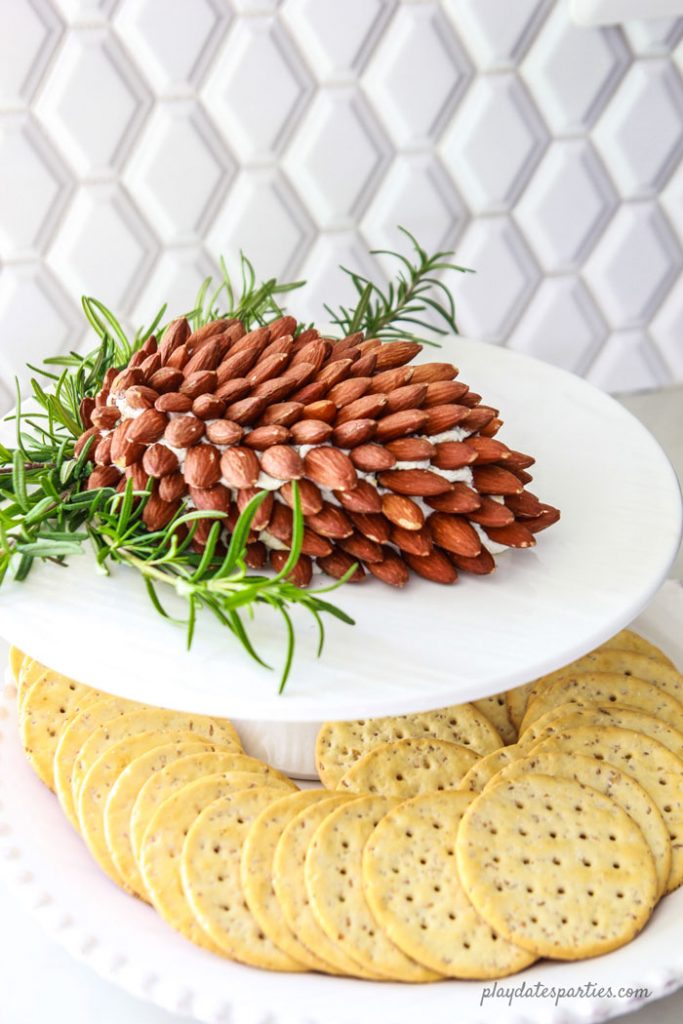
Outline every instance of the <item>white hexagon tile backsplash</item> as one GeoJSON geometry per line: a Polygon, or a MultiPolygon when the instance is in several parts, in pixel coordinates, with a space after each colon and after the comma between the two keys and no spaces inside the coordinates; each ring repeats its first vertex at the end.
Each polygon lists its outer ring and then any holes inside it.
{"type": "Polygon", "coordinates": [[[324,302],[339,304],[351,296],[338,263],[380,276],[391,270],[387,257],[369,255],[368,249],[403,247],[397,223],[412,229],[427,247],[454,247],[459,261],[478,271],[455,282],[462,333],[514,347],[572,370],[611,390],[638,389],[683,379],[683,18],[586,29],[571,23],[567,0],[37,0],[1,0],[0,5],[0,407],[8,407],[15,373],[24,378],[23,364],[86,343],[79,295],[96,294],[135,327],[168,299],[173,309],[187,308],[221,253],[232,268],[242,247],[265,276],[306,277],[308,285],[295,301],[302,318],[322,318],[324,302]]]}

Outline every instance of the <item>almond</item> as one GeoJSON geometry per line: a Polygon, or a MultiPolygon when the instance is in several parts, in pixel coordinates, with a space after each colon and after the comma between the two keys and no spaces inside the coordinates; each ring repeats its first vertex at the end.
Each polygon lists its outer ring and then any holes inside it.
{"type": "Polygon", "coordinates": [[[165,363],[165,368],[181,371],[189,360],[190,356],[189,348],[185,345],[181,345],[168,357],[165,363]]]}
{"type": "Polygon", "coordinates": [[[509,525],[497,528],[489,527],[483,527],[487,535],[492,541],[514,548],[526,548],[534,546],[536,542],[533,532],[525,525],[520,522],[515,522],[509,525]]]}
{"type": "Polygon", "coordinates": [[[259,425],[280,425],[288,427],[301,418],[301,414],[304,406],[300,403],[290,401],[288,402],[276,403],[269,406],[262,415],[259,425]]]}
{"type": "Polygon", "coordinates": [[[249,395],[250,390],[250,386],[245,378],[234,378],[218,385],[215,396],[227,404],[232,404],[245,398],[249,395]]]}
{"type": "Polygon", "coordinates": [[[307,420],[302,420],[292,425],[291,430],[291,436],[295,443],[300,445],[311,444],[321,444],[328,440],[332,435],[333,429],[329,424],[320,420],[311,419],[307,420]]]}
{"type": "Polygon", "coordinates": [[[321,487],[342,491],[351,489],[357,485],[357,476],[356,471],[348,456],[338,449],[330,447],[316,447],[308,451],[304,460],[306,475],[321,487]]]}
{"type": "Polygon", "coordinates": [[[324,389],[323,393],[345,378],[349,376],[352,363],[352,359],[341,359],[324,366],[318,371],[315,378],[315,382],[321,385],[324,389]]]}
{"type": "Polygon", "coordinates": [[[303,418],[310,419],[321,420],[330,424],[334,424],[337,414],[337,408],[334,402],[322,400],[304,405],[303,418]]]}
{"type": "Polygon", "coordinates": [[[544,507],[538,498],[529,491],[523,490],[522,492],[512,495],[508,495],[505,499],[506,505],[517,518],[533,518],[541,515],[544,507]]]}
{"type": "Polygon", "coordinates": [[[425,432],[431,435],[437,435],[450,429],[460,423],[466,422],[468,416],[470,411],[465,407],[453,404],[434,406],[426,410],[425,432]]]}
{"type": "Polygon", "coordinates": [[[337,356],[338,355],[351,349],[360,348],[360,346],[363,342],[363,332],[358,331],[333,342],[333,350],[337,356]]]}
{"type": "Polygon", "coordinates": [[[125,478],[131,478],[133,482],[134,491],[140,491],[144,492],[147,488],[149,483],[149,477],[143,467],[141,462],[136,462],[126,467],[124,472],[125,478]]]}
{"type": "Polygon", "coordinates": [[[146,383],[142,371],[138,368],[128,368],[117,374],[112,382],[110,390],[114,394],[125,391],[130,386],[146,383]]]}
{"type": "Polygon", "coordinates": [[[303,361],[294,366],[290,366],[283,374],[283,378],[290,382],[290,391],[299,388],[312,378],[316,371],[316,364],[303,361]]]}
{"type": "Polygon", "coordinates": [[[469,514],[470,521],[478,524],[484,527],[501,527],[511,524],[515,519],[513,512],[505,505],[486,496],[482,496],[480,508],[469,514]]]}
{"type": "MultiPolygon", "coordinates": [[[[292,510],[280,502],[275,500],[273,510],[268,528],[268,532],[285,544],[291,544],[293,515],[292,510]]],[[[329,554],[332,550],[332,544],[326,539],[321,537],[309,528],[305,526],[302,545],[302,553],[316,557],[329,554]]]]}
{"type": "Polygon", "coordinates": [[[88,478],[87,485],[87,489],[91,490],[108,487],[115,487],[118,483],[121,477],[120,470],[113,466],[99,466],[91,472],[88,478]]]}
{"type": "Polygon", "coordinates": [[[489,551],[483,545],[479,555],[470,558],[453,553],[451,555],[453,561],[458,569],[478,575],[487,575],[494,571],[495,567],[495,561],[489,551]]]}
{"type": "Polygon", "coordinates": [[[402,552],[406,552],[421,557],[425,557],[432,551],[433,547],[432,539],[428,529],[424,526],[418,530],[406,530],[405,528],[394,526],[391,531],[390,539],[392,544],[401,549],[402,552]]]}
{"type": "Polygon", "coordinates": [[[178,468],[178,459],[174,452],[170,450],[167,446],[159,444],[153,444],[146,449],[143,456],[142,464],[145,471],[151,478],[160,478],[175,472],[178,468]]]}
{"type": "Polygon", "coordinates": [[[96,465],[105,466],[111,464],[111,452],[112,436],[110,433],[94,444],[92,452],[92,460],[96,465]]]}
{"type": "Polygon", "coordinates": [[[479,405],[482,399],[482,396],[468,389],[468,390],[460,400],[460,404],[462,404],[472,408],[479,405]]]}
{"type": "Polygon", "coordinates": [[[514,471],[517,469],[525,470],[535,464],[535,459],[530,456],[523,453],[512,450],[508,450],[506,458],[506,467],[514,471]]]}
{"type": "Polygon", "coordinates": [[[305,517],[305,524],[321,536],[336,539],[348,537],[353,533],[353,526],[349,518],[340,508],[325,501],[322,509],[317,513],[305,517]]]}
{"type": "Polygon", "coordinates": [[[532,482],[533,476],[527,472],[523,470],[517,469],[511,469],[511,471],[518,479],[524,486],[532,482]]]}
{"type": "Polygon", "coordinates": [[[170,356],[175,349],[186,342],[190,336],[191,330],[188,322],[183,316],[173,321],[169,324],[164,332],[158,351],[163,363],[170,356]]]}
{"type": "MultiPolygon", "coordinates": [[[[294,448],[280,444],[274,444],[262,453],[261,460],[261,465],[265,473],[277,479],[285,481],[298,480],[304,475],[304,464],[301,458],[294,448]]],[[[270,428],[259,428],[265,430],[270,428]]]]}
{"type": "Polygon", "coordinates": [[[147,500],[142,513],[142,517],[143,521],[149,530],[153,532],[164,528],[178,511],[180,507],[180,500],[164,501],[159,495],[151,494],[147,500]]]}
{"type": "Polygon", "coordinates": [[[187,377],[196,372],[206,370],[215,370],[221,361],[223,354],[223,347],[219,341],[213,339],[202,345],[188,361],[183,368],[185,376],[187,377]]]}
{"type": "Polygon", "coordinates": [[[471,436],[466,443],[476,454],[476,462],[478,465],[506,460],[509,453],[507,446],[491,438],[480,436],[471,436]]]}
{"type": "Polygon", "coordinates": [[[281,372],[287,365],[289,361],[289,355],[285,353],[276,353],[259,360],[251,371],[246,375],[249,382],[253,387],[275,376],[279,376],[281,372]]]}
{"type": "Polygon", "coordinates": [[[169,421],[167,415],[153,408],[147,408],[136,418],[130,421],[130,425],[127,436],[130,442],[139,442],[146,445],[156,442],[162,437],[169,421]]]}
{"type": "MultiPolygon", "coordinates": [[[[298,482],[298,491],[301,508],[304,515],[310,515],[319,512],[323,506],[323,500],[322,495],[318,487],[311,481],[303,479],[298,482]]],[[[285,502],[290,508],[294,507],[293,489],[291,483],[287,482],[280,488],[278,492],[285,502]]]]}
{"type": "Polygon", "coordinates": [[[345,449],[350,449],[366,442],[373,436],[376,430],[377,424],[375,419],[353,419],[335,427],[332,435],[334,443],[339,447],[345,449]]]}
{"type": "Polygon", "coordinates": [[[353,489],[346,491],[334,491],[335,497],[345,509],[360,513],[380,513],[382,506],[381,498],[375,487],[365,480],[359,480],[353,489]]]}
{"type": "Polygon", "coordinates": [[[433,383],[433,382],[450,380],[456,377],[459,371],[453,364],[445,362],[430,362],[417,365],[413,369],[414,371],[412,379],[413,383],[433,383]]]}
{"type": "Polygon", "coordinates": [[[377,374],[372,377],[369,389],[371,393],[389,393],[407,384],[412,380],[415,368],[411,367],[401,367],[390,370],[386,370],[377,374]]]}
{"type": "Polygon", "coordinates": [[[290,434],[289,430],[283,426],[275,425],[264,426],[256,427],[245,435],[244,444],[253,449],[263,451],[273,445],[281,445],[289,438],[290,434]]]}
{"type": "Polygon", "coordinates": [[[316,328],[308,328],[296,336],[293,351],[296,353],[312,341],[313,341],[320,337],[319,332],[316,328]]]}
{"type": "Polygon", "coordinates": [[[394,457],[400,461],[419,461],[431,459],[435,452],[435,447],[429,440],[422,438],[400,438],[387,443],[386,448],[394,457]]]}
{"type": "Polygon", "coordinates": [[[363,419],[367,418],[375,420],[387,404],[387,396],[381,392],[376,394],[366,395],[350,403],[336,412],[335,425],[339,426],[351,420],[363,419]]]}
{"type": "Polygon", "coordinates": [[[226,405],[225,401],[210,394],[202,394],[192,402],[192,412],[199,418],[205,420],[213,420],[222,417],[226,405]]]}
{"type": "Polygon", "coordinates": [[[296,319],[292,316],[288,315],[284,315],[268,324],[268,328],[271,340],[287,335],[292,335],[296,329],[297,325],[296,319]]]}
{"type": "Polygon", "coordinates": [[[209,441],[216,445],[227,446],[235,444],[239,442],[243,433],[242,429],[236,422],[225,419],[220,419],[206,424],[206,435],[209,441]]]}
{"type": "Polygon", "coordinates": [[[408,497],[395,494],[384,494],[382,498],[382,513],[393,524],[411,530],[419,530],[424,524],[424,515],[419,506],[408,497]]]}
{"type": "Polygon", "coordinates": [[[163,438],[172,446],[178,448],[186,448],[197,443],[204,434],[205,430],[204,422],[191,414],[179,416],[168,423],[163,438]]]}
{"type": "Polygon", "coordinates": [[[453,513],[461,513],[466,514],[476,510],[481,506],[481,496],[464,482],[455,482],[450,492],[440,495],[426,498],[426,503],[431,507],[439,511],[453,513]]]}
{"type": "Polygon", "coordinates": [[[370,338],[359,342],[357,345],[362,354],[375,351],[382,346],[382,341],[378,338],[370,338]]]}
{"type": "MultiPolygon", "coordinates": [[[[309,556],[301,554],[296,563],[294,568],[287,577],[288,581],[296,586],[303,588],[309,585],[312,578],[312,562],[309,556]]],[[[270,561],[273,569],[277,572],[281,572],[287,562],[288,556],[288,552],[274,550],[270,552],[270,561]]]]}
{"type": "Polygon", "coordinates": [[[160,394],[153,389],[142,385],[134,385],[125,391],[125,400],[129,407],[136,409],[147,409],[153,407],[160,394]]]}
{"type": "Polygon", "coordinates": [[[369,387],[371,378],[367,377],[359,377],[355,378],[348,378],[333,386],[327,393],[327,399],[333,401],[340,408],[353,402],[365,395],[369,387]]]}
{"type": "Polygon", "coordinates": [[[525,520],[524,524],[531,533],[539,532],[554,524],[560,519],[561,515],[559,510],[549,505],[543,504],[541,513],[536,517],[525,520]]]}
{"type": "Polygon", "coordinates": [[[74,455],[78,456],[89,443],[88,452],[92,455],[100,437],[100,430],[97,426],[93,426],[81,434],[75,443],[74,448],[74,455]]]}
{"type": "Polygon", "coordinates": [[[216,335],[220,334],[226,329],[227,323],[226,319],[219,318],[208,322],[200,327],[187,338],[187,344],[189,349],[194,351],[200,348],[216,335]]]}
{"type": "Polygon", "coordinates": [[[349,516],[357,530],[362,534],[370,539],[382,544],[386,544],[389,540],[390,536],[391,525],[383,514],[370,514],[349,512],[349,516]]]}
{"type": "Polygon", "coordinates": [[[95,399],[88,397],[84,397],[81,401],[79,407],[79,415],[82,426],[86,429],[92,425],[91,416],[96,407],[95,399]]]}
{"type": "Polygon", "coordinates": [[[423,403],[426,393],[426,384],[409,384],[395,389],[388,393],[387,399],[386,412],[393,413],[408,409],[414,409],[420,407],[423,403]]]}
{"type": "Polygon", "coordinates": [[[216,372],[209,370],[201,370],[187,375],[179,389],[180,392],[189,396],[193,400],[203,394],[208,392],[215,393],[217,386],[217,381],[216,372]]]}
{"type": "Polygon", "coordinates": [[[460,382],[452,380],[440,380],[426,384],[426,395],[424,403],[425,408],[438,405],[458,403],[468,391],[468,386],[460,382]]]}
{"type": "Polygon", "coordinates": [[[388,415],[379,421],[376,435],[376,440],[384,442],[415,433],[422,430],[427,422],[428,416],[427,412],[415,409],[416,410],[406,410],[388,415]]]}
{"type": "Polygon", "coordinates": [[[91,418],[93,427],[102,430],[111,429],[118,423],[121,418],[121,414],[119,410],[116,406],[107,406],[100,408],[95,408],[91,414],[91,418]]]}
{"type": "Polygon", "coordinates": [[[481,549],[481,542],[478,534],[466,519],[453,515],[436,512],[430,516],[427,524],[435,543],[446,550],[470,557],[478,555],[481,549]]]}
{"type": "Polygon", "coordinates": [[[270,356],[278,353],[283,354],[287,354],[288,358],[291,359],[294,343],[291,335],[285,335],[270,342],[263,351],[261,358],[264,359],[270,356]]]}
{"type": "Polygon", "coordinates": [[[509,495],[520,494],[523,489],[523,485],[516,475],[503,468],[493,465],[474,466],[472,471],[474,487],[481,494],[509,495]]]}
{"type": "Polygon", "coordinates": [[[160,394],[171,392],[177,392],[184,380],[182,372],[168,367],[162,367],[151,376],[149,380],[149,386],[160,394]]]}
{"type": "Polygon", "coordinates": [[[326,385],[319,382],[311,382],[293,392],[288,396],[290,401],[295,401],[302,404],[303,407],[324,397],[326,390],[326,385]]]}
{"type": "Polygon", "coordinates": [[[251,369],[256,362],[259,356],[259,350],[256,348],[246,348],[236,353],[231,351],[231,354],[220,363],[216,370],[218,384],[221,385],[234,378],[240,378],[245,376],[251,369]]]}
{"type": "Polygon", "coordinates": [[[313,368],[314,374],[320,369],[331,350],[331,345],[327,340],[318,338],[303,346],[297,349],[291,360],[290,366],[293,367],[300,363],[309,363],[313,368]]]}
{"type": "Polygon", "coordinates": [[[236,353],[251,349],[255,350],[258,356],[265,348],[271,339],[271,334],[268,327],[259,327],[245,334],[238,340],[234,342],[231,348],[231,352],[236,353]]]}
{"type": "Polygon", "coordinates": [[[246,545],[245,554],[245,562],[248,567],[255,570],[263,568],[266,564],[268,557],[268,550],[263,542],[256,541],[246,545]]]}
{"type": "Polygon", "coordinates": [[[369,352],[351,364],[349,371],[349,377],[363,377],[370,376],[374,372],[377,358],[374,352],[369,352]]]}
{"type": "Polygon", "coordinates": [[[376,578],[389,585],[400,588],[404,586],[408,582],[409,576],[409,571],[404,561],[391,548],[384,548],[383,551],[384,556],[382,562],[376,562],[368,563],[368,569],[376,578]]]}
{"type": "Polygon", "coordinates": [[[265,398],[255,397],[248,397],[232,403],[227,406],[224,414],[226,419],[230,419],[239,424],[244,425],[253,423],[261,414],[264,410],[267,404],[265,398]]]}
{"type": "Polygon", "coordinates": [[[267,404],[279,402],[290,394],[293,389],[291,380],[286,376],[280,376],[262,382],[253,389],[252,396],[264,399],[267,404]]]}
{"type": "Polygon", "coordinates": [[[400,367],[409,362],[422,350],[422,345],[415,342],[407,341],[386,342],[375,352],[377,359],[376,365],[378,370],[390,369],[400,367]]]}
{"type": "Polygon", "coordinates": [[[354,559],[366,564],[368,568],[372,564],[381,562],[384,558],[384,554],[380,545],[357,532],[353,532],[350,536],[339,540],[338,546],[354,559]]]}
{"type": "Polygon", "coordinates": [[[404,555],[405,560],[413,571],[431,582],[446,585],[453,584],[457,579],[457,572],[453,564],[444,552],[435,547],[429,555],[422,557],[413,555],[407,552],[404,555]]]}
{"type": "Polygon", "coordinates": [[[347,553],[335,547],[331,554],[317,559],[318,564],[323,571],[328,575],[334,578],[338,579],[342,577],[355,565],[355,570],[348,580],[349,583],[359,582],[364,579],[365,573],[361,565],[347,553]]]}
{"type": "Polygon", "coordinates": [[[137,462],[141,459],[144,452],[144,443],[130,441],[129,432],[131,427],[136,421],[130,419],[122,421],[115,429],[112,436],[111,457],[112,463],[120,468],[124,468],[137,462]]]}
{"type": "Polygon", "coordinates": [[[205,511],[215,511],[227,513],[230,511],[231,503],[230,491],[221,483],[209,488],[202,488],[190,487],[189,490],[190,497],[198,510],[205,511]]]}
{"type": "Polygon", "coordinates": [[[337,346],[334,346],[327,361],[328,365],[338,361],[350,362],[352,363],[359,359],[361,355],[360,350],[356,347],[350,347],[337,351],[337,346]]]}
{"type": "Polygon", "coordinates": [[[212,445],[203,443],[193,446],[188,450],[183,468],[183,474],[188,486],[204,489],[214,486],[221,479],[221,457],[219,451],[212,445]]]}
{"type": "Polygon", "coordinates": [[[452,484],[443,477],[429,470],[421,469],[410,469],[406,470],[393,470],[380,473],[378,479],[380,484],[397,494],[419,497],[426,497],[445,493],[451,490],[452,484]]]}
{"type": "Polygon", "coordinates": [[[473,432],[482,429],[493,420],[497,415],[497,410],[489,407],[479,406],[473,409],[468,409],[467,414],[460,422],[463,427],[469,431],[473,432]]]}
{"type": "Polygon", "coordinates": [[[353,449],[350,453],[350,457],[353,464],[362,471],[367,472],[375,472],[390,469],[396,464],[396,458],[389,448],[376,444],[365,444],[353,449]]]}
{"type": "Polygon", "coordinates": [[[260,464],[254,452],[247,448],[235,446],[227,449],[221,457],[221,467],[222,475],[228,485],[239,488],[251,487],[256,484],[260,471],[260,464]]]}
{"type": "Polygon", "coordinates": [[[477,453],[464,442],[449,442],[438,442],[435,447],[435,453],[432,459],[432,463],[436,468],[444,470],[455,470],[474,463],[477,458],[477,453]]]}
{"type": "MultiPolygon", "coordinates": [[[[261,504],[258,508],[252,522],[251,529],[257,531],[267,528],[269,522],[272,514],[274,499],[272,492],[266,492],[266,495],[261,504]]],[[[258,494],[262,493],[259,488],[244,488],[238,491],[236,498],[237,508],[240,513],[244,511],[250,500],[258,494]]]]}

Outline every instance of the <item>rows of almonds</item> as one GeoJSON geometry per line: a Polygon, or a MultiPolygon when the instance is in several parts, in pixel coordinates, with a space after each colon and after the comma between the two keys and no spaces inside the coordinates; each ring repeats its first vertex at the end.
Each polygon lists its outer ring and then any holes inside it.
{"type": "MultiPolygon", "coordinates": [[[[151,531],[165,526],[186,500],[199,509],[226,513],[226,538],[240,512],[259,489],[269,492],[253,524],[246,556],[251,567],[283,567],[292,538],[292,481],[298,482],[306,526],[301,557],[293,578],[299,585],[309,584],[314,568],[339,578],[357,562],[356,581],[368,572],[393,586],[404,586],[411,571],[437,583],[454,583],[460,570],[486,575],[495,568],[492,551],[533,546],[536,533],[557,521],[560,513],[525,489],[533,459],[494,439],[501,425],[497,409],[481,404],[481,397],[457,379],[458,369],[447,361],[409,365],[422,346],[410,341],[385,343],[356,334],[334,342],[311,328],[297,335],[295,318],[284,317],[248,333],[238,320],[217,319],[192,332],[186,318],[175,320],[167,328],[160,343],[150,337],[122,370],[110,369],[96,398],[84,400],[80,413],[86,429],[77,443],[78,452],[89,442],[94,465],[88,486],[123,487],[129,477],[140,491],[155,481],[142,518],[151,531]]],[[[213,523],[200,521],[193,543],[201,550],[213,523]]]]}

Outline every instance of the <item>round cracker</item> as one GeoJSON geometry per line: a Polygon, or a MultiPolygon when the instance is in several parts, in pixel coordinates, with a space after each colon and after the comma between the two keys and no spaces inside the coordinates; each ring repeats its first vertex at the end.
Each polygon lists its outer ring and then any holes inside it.
{"type": "Polygon", "coordinates": [[[91,734],[102,724],[142,706],[122,698],[111,698],[100,695],[100,699],[95,701],[73,718],[63,732],[54,755],[54,769],[55,789],[64,814],[77,830],[79,826],[76,804],[72,792],[72,775],[75,761],[81,748],[91,734]]]}
{"type": "Polygon", "coordinates": [[[330,794],[325,790],[305,790],[289,794],[268,805],[252,824],[243,846],[241,868],[241,884],[249,908],[261,928],[274,944],[310,970],[328,973],[339,973],[300,941],[288,925],[276,896],[273,885],[273,862],[278,842],[288,824],[305,808],[320,801],[329,799],[330,794]]]}
{"type": "Polygon", "coordinates": [[[461,704],[429,712],[345,722],[327,722],[322,725],[316,741],[316,763],[321,780],[327,788],[335,789],[350,767],[364,755],[379,745],[407,738],[431,738],[457,743],[482,755],[502,746],[502,740],[498,732],[486,716],[471,704],[461,704]]]}
{"type": "Polygon", "coordinates": [[[666,891],[671,891],[683,883],[683,762],[659,742],[643,734],[613,726],[605,727],[580,726],[558,733],[534,747],[532,753],[537,754],[555,750],[568,753],[583,754],[611,764],[633,777],[653,799],[667,826],[672,848],[671,870],[666,891]]]}
{"type": "Polygon", "coordinates": [[[376,747],[354,763],[340,781],[338,790],[381,795],[406,799],[425,791],[457,788],[465,774],[480,757],[475,752],[455,743],[430,739],[403,739],[376,747]]]}
{"type": "Polygon", "coordinates": [[[471,702],[473,706],[487,718],[498,732],[504,744],[510,745],[515,743],[517,739],[517,731],[509,715],[505,693],[503,692],[471,702]]]}
{"type": "Polygon", "coordinates": [[[72,791],[76,803],[85,776],[92,766],[105,751],[120,740],[148,731],[157,731],[161,743],[173,738],[173,734],[180,731],[190,733],[201,739],[213,742],[222,748],[242,752],[242,747],[234,726],[227,720],[151,707],[144,707],[114,718],[98,727],[85,742],[79,751],[74,764],[71,781],[72,791]]]}
{"type": "Polygon", "coordinates": [[[309,806],[299,813],[285,828],[278,842],[273,860],[273,887],[283,915],[289,927],[302,944],[315,952],[336,973],[377,980],[379,976],[362,968],[359,964],[347,955],[336,941],[332,941],[320,925],[311,907],[305,882],[305,863],[308,847],[318,827],[334,809],[356,798],[349,794],[328,794],[328,798],[309,806]]]}
{"type": "Polygon", "coordinates": [[[112,786],[104,808],[105,841],[114,866],[123,880],[124,887],[142,899],[148,900],[143,880],[138,868],[131,842],[131,818],[134,805],[141,788],[152,775],[175,761],[194,753],[210,753],[217,749],[215,745],[194,739],[190,741],[162,744],[133,759],[118,777],[112,786]]]}
{"type": "MultiPolygon", "coordinates": [[[[157,731],[149,731],[125,738],[107,749],[88,771],[79,792],[77,810],[81,834],[93,857],[104,872],[120,887],[127,888],[125,880],[117,868],[106,839],[105,826],[105,808],[114,783],[131,761],[147,752],[153,751],[163,742],[157,731]]],[[[170,737],[164,737],[175,742],[191,741],[195,738],[193,733],[179,732],[170,737]]],[[[118,846],[120,841],[118,835],[112,834],[113,845],[118,846]]]]}
{"type": "Polygon", "coordinates": [[[147,828],[158,808],[172,795],[184,786],[203,777],[221,772],[244,771],[261,774],[267,778],[263,785],[270,785],[270,779],[278,780],[294,791],[298,789],[283,773],[246,754],[217,749],[213,752],[193,754],[176,760],[153,774],[141,788],[135,800],[131,814],[130,840],[134,856],[139,862],[142,845],[147,828]]]}
{"type": "Polygon", "coordinates": [[[572,960],[604,954],[629,942],[647,922],[657,899],[657,879],[653,858],[641,831],[624,810],[601,793],[572,780],[531,773],[525,777],[495,784],[475,799],[463,816],[456,843],[457,865],[464,890],[480,916],[506,939],[539,956],[572,960]]]}
{"type": "Polygon", "coordinates": [[[536,960],[533,955],[497,935],[475,911],[460,885],[455,858],[456,839],[462,816],[475,797],[473,793],[445,791],[423,794],[402,803],[384,816],[368,840],[363,855],[362,868],[364,892],[373,914],[390,939],[409,956],[441,975],[466,979],[494,979],[522,970],[536,960]]]}
{"type": "Polygon", "coordinates": [[[527,706],[529,694],[534,686],[534,682],[528,682],[520,685],[510,690],[506,691],[505,695],[507,711],[511,721],[516,730],[519,731],[523,721],[527,706]]]}
{"type": "Polygon", "coordinates": [[[530,726],[519,740],[522,745],[530,747],[558,731],[575,726],[585,725],[602,726],[612,725],[632,730],[651,737],[664,745],[683,760],[683,734],[663,720],[647,714],[639,709],[617,704],[602,705],[582,704],[568,702],[550,710],[530,726]]]}
{"type": "MultiPolygon", "coordinates": [[[[139,865],[147,892],[156,910],[175,930],[194,943],[219,954],[223,950],[201,926],[187,900],[181,878],[181,857],[186,837],[190,829],[203,810],[216,800],[231,793],[263,786],[263,775],[259,773],[236,771],[206,776],[178,790],[158,808],[147,829],[139,860],[139,865]]],[[[279,784],[271,786],[273,792],[280,794],[279,784]]]]}
{"type": "Polygon", "coordinates": [[[18,683],[21,669],[24,662],[28,656],[15,646],[10,646],[9,651],[9,666],[16,685],[18,683]]]}
{"type": "Polygon", "coordinates": [[[408,956],[392,942],[378,923],[366,901],[361,883],[363,850],[366,843],[383,817],[397,802],[382,796],[366,796],[339,807],[326,817],[315,833],[306,853],[305,878],[311,907],[319,923],[332,941],[336,941],[346,953],[364,969],[391,979],[406,982],[422,982],[436,980],[441,976],[408,956]]]}
{"type": "Polygon", "coordinates": [[[640,679],[615,673],[605,673],[593,672],[558,681],[539,691],[534,699],[530,701],[521,729],[521,734],[551,708],[568,702],[598,704],[614,703],[637,708],[672,725],[683,732],[683,705],[677,699],[655,685],[640,679]]]}
{"type": "Polygon", "coordinates": [[[528,755],[528,750],[518,744],[512,744],[495,751],[476,761],[464,776],[456,789],[474,793],[481,793],[488,783],[492,779],[506,766],[528,755]]]}
{"type": "Polygon", "coordinates": [[[675,668],[673,661],[656,645],[630,629],[624,629],[602,645],[599,649],[618,649],[624,651],[632,651],[662,662],[675,668]]]}
{"type": "Polygon", "coordinates": [[[55,790],[54,758],[61,736],[72,718],[89,705],[94,703],[100,696],[97,692],[61,675],[46,670],[27,690],[19,714],[21,740],[27,757],[38,777],[51,789],[55,790]]]}
{"type": "Polygon", "coordinates": [[[671,868],[672,852],[668,829],[653,799],[634,778],[615,766],[584,755],[553,750],[539,753],[531,753],[525,758],[508,765],[488,785],[521,777],[530,772],[571,779],[597,790],[615,801],[636,823],[646,839],[654,860],[658,883],[658,896],[666,891],[671,868]]]}
{"type": "Polygon", "coordinates": [[[304,971],[306,967],[276,946],[262,930],[249,908],[242,892],[240,876],[243,845],[250,827],[262,810],[281,796],[281,791],[271,786],[262,786],[233,793],[217,799],[199,815],[187,834],[181,858],[181,874],[185,897],[204,930],[221,951],[231,958],[250,965],[276,971],[304,971]]]}

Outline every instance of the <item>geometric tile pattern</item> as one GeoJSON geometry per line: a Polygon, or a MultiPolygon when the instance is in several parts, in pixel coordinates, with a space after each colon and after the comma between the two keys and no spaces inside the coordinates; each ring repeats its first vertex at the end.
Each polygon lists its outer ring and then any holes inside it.
{"type": "Polygon", "coordinates": [[[454,281],[462,333],[532,354],[572,371],[609,390],[637,389],[683,379],[683,19],[659,19],[603,28],[581,28],[570,21],[565,0],[261,0],[12,0],[0,6],[0,408],[10,403],[15,375],[25,382],[24,363],[89,342],[80,308],[81,293],[98,295],[132,328],[152,318],[167,298],[175,309],[189,308],[201,280],[217,271],[219,254],[234,268],[242,248],[262,273],[309,281],[296,300],[302,319],[323,319],[325,302],[341,305],[353,297],[339,263],[380,279],[395,270],[391,260],[368,249],[406,249],[398,224],[416,233],[426,247],[456,248],[458,261],[478,271],[454,281]]]}

